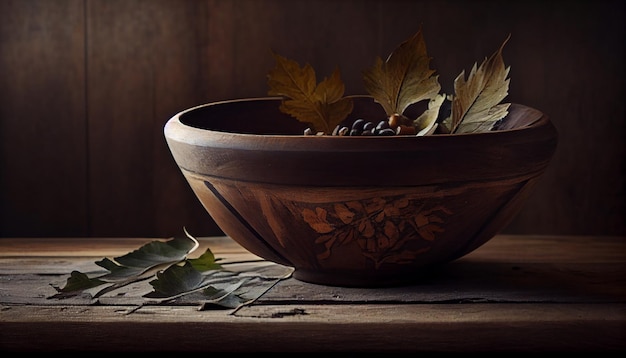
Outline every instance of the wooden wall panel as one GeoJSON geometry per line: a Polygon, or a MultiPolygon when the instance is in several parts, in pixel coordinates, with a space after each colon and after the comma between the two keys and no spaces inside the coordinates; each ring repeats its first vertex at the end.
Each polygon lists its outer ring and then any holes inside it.
{"type": "Polygon", "coordinates": [[[42,1],[1,0],[0,5],[0,214],[0,235],[8,236],[87,235],[86,187],[87,183],[86,169],[85,124],[84,33],[83,1],[77,0],[42,1]]]}
{"type": "Polygon", "coordinates": [[[508,228],[510,232],[531,233],[551,232],[564,234],[625,233],[626,212],[625,175],[626,154],[624,144],[626,133],[624,110],[624,3],[616,1],[554,1],[537,3],[533,9],[520,5],[511,11],[519,16],[520,20],[511,19],[512,39],[507,55],[512,66],[511,99],[534,106],[551,116],[559,132],[559,147],[541,183],[520,214],[508,228]],[[527,23],[535,26],[523,26],[527,23]]]}
{"type": "Polygon", "coordinates": [[[512,68],[509,100],[541,109],[553,119],[561,138],[553,163],[522,211],[507,229],[508,233],[549,234],[625,234],[624,151],[624,3],[617,0],[584,1],[406,0],[144,0],[4,1],[0,2],[0,83],[2,236],[171,236],[185,226],[194,234],[201,236],[221,233],[192,194],[168,152],[162,132],[164,123],[179,110],[211,101],[267,95],[266,73],[275,65],[270,50],[314,67],[320,79],[339,67],[348,94],[363,93],[361,71],[372,65],[376,56],[384,57],[421,27],[443,89],[450,93],[455,76],[493,53],[510,33],[503,60],[512,68]],[[46,151],[28,147],[30,139],[35,139],[46,151]],[[40,170],[33,172],[29,163],[40,163],[40,170]]]}
{"type": "Polygon", "coordinates": [[[171,236],[181,232],[184,225],[193,233],[215,226],[191,192],[174,162],[166,146],[163,130],[166,121],[177,112],[202,102],[206,97],[204,93],[207,85],[202,75],[205,59],[201,51],[206,42],[204,34],[206,9],[199,1],[122,1],[94,0],[87,3],[87,36],[89,144],[90,203],[91,233],[96,236],[171,236]]]}
{"type": "Polygon", "coordinates": [[[623,28],[624,6],[620,1],[519,1],[507,2],[486,0],[466,1],[266,1],[242,0],[210,2],[229,10],[225,12],[209,12],[209,24],[218,20],[219,41],[210,35],[210,45],[215,52],[223,55],[219,68],[224,69],[220,76],[226,83],[212,82],[208,93],[220,93],[213,100],[264,95],[266,90],[265,75],[274,62],[265,52],[269,48],[298,61],[311,63],[320,76],[328,75],[337,64],[340,68],[349,94],[362,93],[361,71],[372,64],[375,56],[385,57],[400,43],[422,27],[434,68],[438,71],[443,90],[452,92],[454,77],[491,54],[511,35],[504,51],[505,60],[512,68],[509,101],[530,105],[550,115],[559,129],[561,140],[552,165],[523,210],[506,230],[512,233],[554,233],[567,234],[624,233],[624,163],[623,52],[624,32],[623,28]]]}

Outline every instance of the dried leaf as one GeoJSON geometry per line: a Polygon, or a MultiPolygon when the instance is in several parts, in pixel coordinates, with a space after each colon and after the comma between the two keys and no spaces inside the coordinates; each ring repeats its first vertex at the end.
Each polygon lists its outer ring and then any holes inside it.
{"type": "Polygon", "coordinates": [[[418,131],[417,136],[429,135],[435,132],[436,126],[436,121],[438,117],[440,108],[442,104],[446,98],[446,94],[439,94],[429,101],[428,105],[428,109],[425,111],[413,122],[414,126],[418,131]]]}
{"type": "Polygon", "coordinates": [[[435,71],[429,68],[430,58],[427,53],[425,42],[420,29],[416,34],[393,51],[384,63],[379,56],[376,60],[374,66],[364,71],[364,84],[367,91],[384,109],[387,115],[402,114],[407,107],[422,100],[435,98],[441,87],[438,81],[438,76],[434,75],[435,71]]]}
{"type": "Polygon", "coordinates": [[[465,71],[461,72],[454,81],[455,94],[452,101],[452,112],[450,117],[443,121],[443,125],[452,133],[465,133],[489,131],[497,121],[507,115],[510,103],[503,104],[499,103],[508,95],[509,82],[508,75],[510,67],[505,67],[502,55],[503,48],[510,37],[509,36],[491,57],[483,61],[479,68],[475,63],[466,81],[465,78],[465,71]]]}
{"type": "Polygon", "coordinates": [[[273,95],[287,97],[281,102],[280,110],[312,126],[314,131],[329,134],[338,124],[342,122],[353,109],[353,101],[349,98],[343,97],[345,86],[341,80],[339,70],[335,69],[331,76],[323,80],[317,85],[315,71],[308,63],[301,68],[298,63],[277,54],[273,54],[276,60],[276,67],[268,75],[269,95],[273,95]]]}

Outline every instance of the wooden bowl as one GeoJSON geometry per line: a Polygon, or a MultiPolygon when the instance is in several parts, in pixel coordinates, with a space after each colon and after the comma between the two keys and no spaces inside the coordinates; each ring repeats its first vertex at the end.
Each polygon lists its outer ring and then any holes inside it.
{"type": "MultiPolygon", "coordinates": [[[[191,108],[175,115],[165,124],[164,133],[174,159],[201,203],[222,230],[250,252],[268,260],[295,268],[294,278],[312,283],[343,286],[385,286],[402,284],[419,279],[431,268],[459,258],[481,246],[506,226],[519,210],[549,163],[557,144],[557,133],[549,119],[541,111],[513,103],[499,130],[474,134],[415,136],[304,136],[306,125],[279,111],[280,99],[267,97],[217,102],[191,108]]],[[[353,113],[345,123],[361,118],[377,122],[385,118],[382,107],[367,96],[355,96],[353,113]]]]}

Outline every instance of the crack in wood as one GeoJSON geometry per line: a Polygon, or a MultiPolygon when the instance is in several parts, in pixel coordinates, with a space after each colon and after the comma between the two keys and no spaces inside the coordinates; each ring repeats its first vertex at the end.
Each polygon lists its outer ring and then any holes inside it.
{"type": "Polygon", "coordinates": [[[233,315],[237,317],[256,318],[281,318],[294,316],[305,315],[309,315],[305,309],[297,308],[292,308],[292,309],[285,311],[270,312],[262,314],[254,315],[243,315],[236,313],[233,315]]]}

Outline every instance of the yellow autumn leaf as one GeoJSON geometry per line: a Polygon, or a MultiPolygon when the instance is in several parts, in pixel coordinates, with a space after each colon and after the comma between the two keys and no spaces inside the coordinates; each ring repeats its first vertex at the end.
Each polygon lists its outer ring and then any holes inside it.
{"type": "Polygon", "coordinates": [[[485,59],[478,68],[475,62],[466,81],[465,76],[465,71],[461,72],[454,82],[455,93],[452,100],[452,107],[451,116],[442,122],[449,133],[465,133],[489,131],[497,121],[507,115],[510,103],[500,103],[508,94],[509,82],[508,75],[511,67],[505,67],[502,55],[502,51],[510,35],[492,56],[485,59]]]}
{"type": "Polygon", "coordinates": [[[380,57],[376,58],[374,66],[363,72],[365,89],[384,109],[387,115],[402,114],[407,107],[422,100],[435,98],[441,87],[438,81],[438,76],[434,75],[435,71],[429,68],[431,58],[427,54],[425,42],[421,30],[394,50],[384,63],[380,57]]]}
{"type": "Polygon", "coordinates": [[[307,123],[312,126],[314,131],[328,134],[347,117],[353,108],[353,101],[349,98],[343,97],[345,86],[341,80],[339,70],[335,69],[331,76],[322,80],[318,85],[314,69],[308,63],[302,67],[296,62],[274,53],[276,61],[276,66],[268,75],[269,95],[285,97],[280,106],[281,111],[294,117],[299,121],[307,123]]]}

